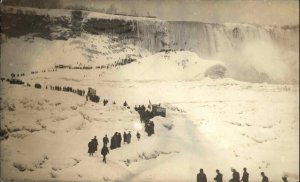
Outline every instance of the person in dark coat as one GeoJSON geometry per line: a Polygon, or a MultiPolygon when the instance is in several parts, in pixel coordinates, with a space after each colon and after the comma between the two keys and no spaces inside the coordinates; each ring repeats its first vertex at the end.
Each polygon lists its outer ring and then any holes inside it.
{"type": "Polygon", "coordinates": [[[109,138],[108,140],[107,133],[103,139],[103,146],[108,144],[109,142],[109,138]]]}
{"type": "Polygon", "coordinates": [[[125,131],[124,130],[123,137],[124,141],[123,139],[124,143],[123,141],[124,144],[127,143],[127,135],[125,131]]]}
{"type": "Polygon", "coordinates": [[[139,132],[138,131],[136,135],[138,140],[139,140],[141,136],[139,132]]]}
{"type": "Polygon", "coordinates": [[[122,139],[121,133],[118,132],[116,136],[117,136],[117,147],[121,147],[121,143],[122,139]]]}
{"type": "Polygon", "coordinates": [[[232,169],[232,173],[233,172],[232,174],[233,178],[229,181],[232,182],[240,182],[240,174],[234,169],[232,169]]]}
{"type": "Polygon", "coordinates": [[[246,168],[243,168],[243,172],[244,170],[243,175],[241,181],[244,182],[249,182],[249,173],[248,173],[246,168]]]}
{"type": "Polygon", "coordinates": [[[150,123],[149,122],[145,124],[145,132],[147,132],[148,136],[152,136],[151,135],[150,123]]]}
{"type": "Polygon", "coordinates": [[[154,124],[152,120],[150,123],[150,132],[151,134],[150,135],[154,134],[154,124]]]}
{"type": "Polygon", "coordinates": [[[268,178],[263,171],[262,173],[261,171],[262,181],[263,182],[269,182],[268,178]]]}
{"type": "Polygon", "coordinates": [[[128,105],[126,101],[123,103],[124,108],[125,107],[129,106],[128,105]]]}
{"type": "Polygon", "coordinates": [[[288,181],[286,176],[282,177],[283,182],[288,182],[288,181]]]}
{"type": "Polygon", "coordinates": [[[127,144],[130,144],[131,142],[131,135],[130,130],[127,135],[127,144]]]}
{"type": "Polygon", "coordinates": [[[94,144],[93,139],[91,139],[91,140],[88,144],[88,150],[89,156],[93,156],[93,154],[95,151],[94,152],[95,145],[94,147],[95,143],[94,144]]]}
{"type": "Polygon", "coordinates": [[[222,177],[223,179],[223,176],[218,169],[216,170],[217,176],[213,179],[217,182],[223,182],[222,177]]]}
{"type": "Polygon", "coordinates": [[[109,150],[107,146],[108,145],[104,145],[101,151],[101,153],[103,156],[103,162],[106,163],[106,156],[109,152],[109,150]]]}
{"type": "Polygon", "coordinates": [[[93,136],[95,137],[91,140],[94,142],[94,151],[97,151],[98,142],[96,138],[96,136],[93,136]]]}
{"type": "Polygon", "coordinates": [[[203,169],[200,169],[200,173],[197,174],[197,182],[207,182],[206,174],[203,172],[203,169]]]}
{"type": "Polygon", "coordinates": [[[111,142],[110,149],[112,150],[116,148],[116,134],[114,134],[111,138],[111,142]]]}

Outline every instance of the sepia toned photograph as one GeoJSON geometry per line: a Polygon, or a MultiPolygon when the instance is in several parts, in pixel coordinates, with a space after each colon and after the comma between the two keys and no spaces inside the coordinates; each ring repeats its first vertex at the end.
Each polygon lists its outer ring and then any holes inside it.
{"type": "Polygon", "coordinates": [[[299,182],[299,0],[0,0],[1,49],[0,56],[0,182],[210,182],[299,182]]]}

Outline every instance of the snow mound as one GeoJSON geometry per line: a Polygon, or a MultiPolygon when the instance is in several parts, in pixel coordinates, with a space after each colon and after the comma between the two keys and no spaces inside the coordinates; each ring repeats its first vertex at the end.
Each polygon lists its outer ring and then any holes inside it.
{"type": "MultiPolygon", "coordinates": [[[[32,71],[34,71],[52,68],[56,65],[69,65],[75,67],[93,67],[106,66],[108,65],[129,57],[133,59],[137,59],[150,55],[149,51],[140,47],[134,46],[133,44],[119,43],[113,40],[113,38],[103,35],[98,35],[98,36],[87,34],[83,34],[79,37],[75,38],[71,38],[65,41],[63,40],[50,41],[42,38],[33,38],[30,41],[30,36],[24,36],[20,38],[12,38],[1,44],[2,51],[3,53],[1,59],[3,62],[1,69],[1,76],[8,76],[12,73],[24,72],[27,76],[32,71]],[[18,51],[18,55],[14,53],[18,51]]],[[[75,81],[79,81],[73,78],[69,78],[75,81]]]]}
{"type": "Polygon", "coordinates": [[[103,75],[104,79],[111,80],[175,80],[183,81],[186,80],[199,80],[205,77],[216,78],[224,77],[226,72],[226,68],[223,63],[217,61],[201,59],[197,54],[189,51],[170,51],[168,52],[160,52],[150,56],[143,58],[138,61],[131,64],[125,66],[120,69],[112,70],[108,72],[103,75]]]}

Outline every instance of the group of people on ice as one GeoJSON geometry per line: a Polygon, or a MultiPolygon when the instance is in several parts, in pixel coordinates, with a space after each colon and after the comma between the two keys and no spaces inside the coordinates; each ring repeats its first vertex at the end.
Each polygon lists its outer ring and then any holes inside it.
{"type": "MultiPolygon", "coordinates": [[[[240,176],[239,172],[234,169],[230,169],[232,170],[232,179],[229,180],[229,182],[249,182],[249,173],[247,172],[247,168],[243,168],[243,175],[241,179],[240,176]]],[[[207,182],[207,179],[206,174],[205,174],[203,169],[200,169],[200,171],[197,175],[197,182],[207,182]]],[[[217,182],[223,182],[223,173],[222,175],[218,169],[216,171],[217,174],[214,179],[217,182]]],[[[262,180],[262,182],[269,182],[269,180],[267,176],[266,176],[264,172],[261,172],[262,180]]],[[[285,176],[283,177],[282,178],[283,182],[288,182],[286,176],[285,176]]]]}
{"type": "Polygon", "coordinates": [[[147,108],[143,105],[137,105],[139,106],[135,106],[134,110],[135,108],[135,112],[136,111],[139,113],[140,117],[140,121],[143,122],[149,121],[152,117],[153,119],[153,114],[150,110],[150,106],[151,108],[150,104],[147,108]]]}
{"type": "MultiPolygon", "coordinates": [[[[106,163],[106,156],[109,152],[108,145],[110,142],[110,149],[112,150],[121,147],[122,139],[121,133],[117,132],[116,131],[109,142],[109,139],[106,134],[104,138],[103,136],[103,146],[101,150],[101,154],[103,157],[103,162],[106,163]]],[[[96,135],[88,144],[88,151],[90,158],[98,149],[98,141],[96,137],[96,135]]],[[[130,144],[131,142],[131,132],[129,131],[128,133],[124,132],[123,135],[123,144],[130,144]]],[[[141,135],[138,131],[136,135],[138,141],[139,139],[140,141],[141,135]]]]}

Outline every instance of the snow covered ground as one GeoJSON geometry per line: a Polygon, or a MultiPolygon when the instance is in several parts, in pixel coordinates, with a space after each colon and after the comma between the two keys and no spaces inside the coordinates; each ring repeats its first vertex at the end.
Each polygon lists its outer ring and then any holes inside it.
{"type": "MultiPolygon", "coordinates": [[[[288,181],[299,181],[299,84],[288,85],[290,80],[297,80],[299,60],[295,60],[295,64],[284,64],[284,61],[297,57],[298,53],[285,51],[281,58],[274,47],[254,44],[241,52],[245,57],[238,55],[236,60],[229,57],[232,65],[213,59],[203,59],[200,55],[190,51],[181,51],[172,49],[156,52],[141,47],[133,41],[120,40],[118,36],[110,34],[93,35],[82,31],[80,36],[61,40],[47,40],[31,34],[15,38],[1,34],[1,77],[9,78],[11,73],[19,74],[24,72],[26,76],[18,77],[24,81],[25,85],[11,85],[5,81],[1,82],[1,105],[0,109],[1,129],[8,132],[9,138],[1,140],[0,171],[1,181],[126,181],[140,182],[155,181],[178,182],[195,181],[200,168],[204,169],[209,181],[213,181],[216,168],[222,172],[224,182],[231,178],[230,168],[236,168],[241,174],[243,168],[247,167],[250,174],[250,181],[261,181],[260,171],[264,171],[271,181],[280,182],[282,176],[288,176],[288,181]],[[94,157],[89,157],[87,144],[96,135],[101,148],[104,135],[112,136],[116,132],[131,131],[133,138],[132,143],[109,152],[107,164],[103,164],[99,149],[94,157]],[[149,137],[145,133],[137,112],[133,109],[135,105],[147,105],[150,100],[154,105],[159,103],[167,108],[167,118],[157,117],[152,119],[155,124],[155,134],[149,137]],[[72,93],[49,90],[50,86],[70,87],[87,91],[89,87],[96,89],[100,99],[100,103],[87,102],[85,97],[72,93]],[[127,65],[117,66],[107,69],[99,69],[94,67],[110,64],[129,57],[137,60],[127,65]],[[52,71],[57,64],[62,64],[80,67],[91,66],[92,70],[74,69],[59,69],[52,71]],[[233,78],[250,77],[249,82],[241,82],[233,78]],[[142,134],[141,140],[137,141],[135,135],[138,130],[142,134]],[[109,104],[103,107],[102,100],[108,98],[109,104]],[[247,64],[251,65],[249,72],[242,68],[247,64]],[[130,109],[121,106],[126,99],[130,109]],[[41,84],[42,89],[33,88],[35,83],[41,84]],[[256,81],[269,81],[269,83],[252,83],[256,81]],[[39,71],[31,75],[30,71],[39,71]],[[251,79],[255,75],[259,79],[251,79]]],[[[88,18],[120,19],[124,17],[89,12],[88,18]]],[[[161,20],[126,17],[125,21],[135,19],[142,24],[146,21],[153,21],[160,24],[161,20]]],[[[52,17],[56,13],[69,17],[71,12],[52,10],[47,13],[52,17]]],[[[142,38],[150,45],[155,45],[156,41],[151,39],[150,32],[148,36],[141,34],[142,38]]],[[[228,39],[219,34],[209,41],[228,39]]],[[[35,10],[38,15],[44,14],[46,10],[35,10]]],[[[188,41],[183,35],[179,40],[188,41]]],[[[192,39],[196,41],[192,34],[188,34],[192,39]]],[[[204,49],[198,46],[199,41],[194,47],[204,49]]],[[[28,13],[34,9],[27,8],[28,13]]]]}
{"type": "Polygon", "coordinates": [[[3,83],[1,88],[1,127],[7,128],[10,138],[1,141],[1,176],[5,181],[14,180],[40,180],[97,181],[194,181],[200,168],[204,169],[208,177],[212,182],[217,168],[224,174],[224,181],[228,181],[231,176],[230,168],[234,167],[241,172],[243,167],[247,167],[250,174],[250,181],[260,181],[260,172],[264,171],[271,181],[281,181],[282,175],[289,175],[289,181],[298,181],[299,175],[299,143],[299,102],[299,91],[297,85],[285,85],[257,84],[235,81],[231,79],[223,79],[215,80],[207,78],[200,81],[131,81],[120,82],[116,81],[86,80],[75,81],[57,78],[56,82],[86,89],[89,86],[95,87],[100,98],[108,98],[110,103],[106,106],[85,101],[85,98],[71,93],[61,92],[22,86],[16,86],[3,83]],[[132,144],[126,144],[120,148],[110,151],[107,164],[102,163],[99,150],[94,157],[89,157],[87,151],[87,144],[93,136],[97,136],[101,148],[102,138],[106,133],[110,137],[115,132],[122,132],[126,131],[132,131],[133,139],[132,144]],[[138,114],[132,108],[136,104],[148,104],[149,99],[154,103],[161,103],[167,107],[167,118],[157,117],[153,119],[155,126],[155,135],[147,137],[140,123],[138,114]],[[126,99],[132,109],[125,109],[121,106],[126,99]],[[141,140],[137,141],[135,134],[139,129],[142,135],[141,140]],[[111,103],[116,100],[116,105],[111,103]]]}

